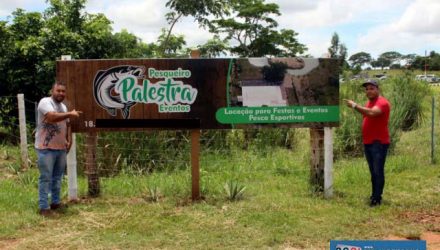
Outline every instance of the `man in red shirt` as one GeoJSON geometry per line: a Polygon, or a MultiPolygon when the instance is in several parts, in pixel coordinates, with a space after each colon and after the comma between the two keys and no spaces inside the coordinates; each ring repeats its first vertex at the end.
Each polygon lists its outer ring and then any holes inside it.
{"type": "Polygon", "coordinates": [[[387,99],[380,95],[378,82],[372,80],[368,80],[361,85],[366,88],[365,89],[368,100],[364,108],[351,100],[344,100],[348,107],[352,108],[363,115],[362,132],[365,155],[368,163],[371,176],[372,188],[372,194],[370,198],[370,206],[376,206],[381,204],[383,190],[385,182],[384,169],[385,162],[390,141],[388,126],[390,111],[391,107],[387,99]]]}

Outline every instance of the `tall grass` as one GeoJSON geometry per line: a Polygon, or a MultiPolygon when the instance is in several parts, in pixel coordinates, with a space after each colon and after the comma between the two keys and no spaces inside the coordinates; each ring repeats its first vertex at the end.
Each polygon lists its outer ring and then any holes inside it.
{"type": "Polygon", "coordinates": [[[404,131],[408,131],[419,127],[424,119],[424,113],[423,98],[432,94],[432,92],[429,86],[423,82],[413,80],[410,75],[406,75],[393,79],[391,86],[390,95],[389,99],[393,105],[394,111],[391,115],[390,119],[394,122],[396,127],[404,131]]]}
{"type": "MultiPolygon", "coordinates": [[[[380,86],[381,94],[388,99],[391,105],[391,110],[389,124],[389,128],[391,141],[390,150],[393,151],[402,131],[408,131],[419,127],[425,117],[425,108],[423,104],[424,98],[432,93],[428,85],[414,80],[411,74],[407,73],[393,77],[384,81],[380,82],[380,86]]],[[[361,128],[362,116],[358,113],[349,108],[341,101],[341,120],[340,127],[336,129],[335,151],[337,156],[345,155],[358,156],[362,154],[362,139],[361,128]]],[[[341,85],[340,92],[341,99],[351,99],[358,103],[365,103],[366,99],[363,86],[361,87],[362,81],[349,81],[341,85]]]]}
{"type": "MultiPolygon", "coordinates": [[[[141,132],[117,132],[99,133],[98,137],[97,154],[97,163],[100,176],[113,176],[120,173],[129,174],[146,174],[155,171],[174,171],[187,168],[190,161],[190,131],[143,131],[141,132]]],[[[221,152],[226,154],[232,150],[241,149],[250,149],[262,151],[268,151],[270,147],[277,146],[289,148],[294,148],[297,139],[295,135],[295,129],[283,128],[277,129],[268,129],[228,130],[212,130],[202,131],[200,142],[203,150],[221,152]]],[[[78,135],[78,158],[79,172],[81,173],[85,170],[86,144],[84,135],[78,135]]]]}
{"type": "Polygon", "coordinates": [[[340,85],[340,126],[335,129],[335,142],[334,146],[335,156],[339,156],[343,155],[348,156],[361,156],[363,151],[362,142],[361,126],[362,120],[362,116],[355,111],[347,107],[343,99],[353,100],[357,103],[365,103],[365,95],[360,81],[347,81],[340,85]]]}

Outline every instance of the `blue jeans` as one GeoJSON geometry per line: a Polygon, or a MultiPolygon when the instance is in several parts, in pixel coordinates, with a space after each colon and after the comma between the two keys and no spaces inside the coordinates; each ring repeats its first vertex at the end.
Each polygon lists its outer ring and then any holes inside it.
{"type": "Polygon", "coordinates": [[[389,144],[382,144],[378,141],[374,141],[373,144],[364,144],[365,154],[368,163],[371,176],[372,190],[372,194],[371,199],[375,200],[380,202],[382,198],[382,195],[385,183],[384,167],[388,149],[389,144]]]}
{"type": "Polygon", "coordinates": [[[66,150],[57,150],[45,149],[43,150],[37,149],[38,161],[38,166],[40,173],[38,189],[39,193],[39,209],[49,209],[49,193],[51,196],[51,204],[58,204],[62,201],[60,197],[62,179],[66,165],[66,150]]]}

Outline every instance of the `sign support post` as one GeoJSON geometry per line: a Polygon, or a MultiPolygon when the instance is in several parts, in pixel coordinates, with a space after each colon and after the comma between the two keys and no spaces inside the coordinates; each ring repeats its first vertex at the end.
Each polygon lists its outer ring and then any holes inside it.
{"type": "Polygon", "coordinates": [[[324,130],[324,197],[327,198],[331,198],[333,195],[333,131],[331,127],[325,127],[324,130]]]}
{"type": "Polygon", "coordinates": [[[200,167],[199,163],[200,153],[200,130],[198,129],[193,129],[195,130],[191,130],[191,165],[192,187],[192,201],[196,201],[200,199],[200,167]]]}
{"type": "Polygon", "coordinates": [[[311,153],[310,168],[311,166],[310,173],[310,183],[312,191],[318,193],[324,191],[324,128],[310,128],[310,137],[311,153]]]}
{"type": "MultiPolygon", "coordinates": [[[[192,187],[192,200],[195,201],[200,200],[200,165],[199,161],[200,157],[200,129],[194,129],[192,130],[191,131],[191,165],[192,187]]],[[[192,50],[190,54],[191,59],[192,58],[200,58],[200,51],[198,50],[192,50]]]]}
{"type": "Polygon", "coordinates": [[[71,201],[77,201],[78,199],[78,194],[77,173],[77,168],[76,147],[76,134],[72,132],[72,144],[69,152],[67,155],[67,165],[68,187],[68,200],[71,201]]]}
{"type": "Polygon", "coordinates": [[[331,198],[333,194],[333,180],[332,176],[333,166],[333,140],[332,129],[329,127],[325,127],[323,128],[310,128],[311,157],[311,161],[310,180],[311,187],[314,192],[323,192],[325,198],[331,198]]]}
{"type": "Polygon", "coordinates": [[[99,177],[97,169],[96,159],[97,139],[97,132],[93,131],[92,132],[88,132],[86,135],[86,172],[88,180],[88,193],[91,197],[95,197],[99,196],[100,192],[100,188],[99,177]]]}
{"type": "MultiPolygon", "coordinates": [[[[67,165],[68,187],[68,200],[74,202],[78,200],[78,194],[77,173],[77,165],[76,144],[76,137],[75,133],[72,133],[71,138],[72,142],[71,147],[67,155],[67,165]]],[[[71,55],[62,55],[60,60],[72,60],[71,55]]]]}

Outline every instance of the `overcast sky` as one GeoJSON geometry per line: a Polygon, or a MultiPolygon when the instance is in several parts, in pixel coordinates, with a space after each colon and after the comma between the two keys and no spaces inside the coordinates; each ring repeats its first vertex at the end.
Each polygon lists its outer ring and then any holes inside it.
{"type": "MultiPolygon", "coordinates": [[[[396,51],[404,54],[415,53],[423,56],[426,50],[440,52],[440,0],[318,0],[267,0],[279,4],[282,15],[276,18],[281,28],[292,29],[299,33],[298,40],[309,48],[307,53],[320,58],[327,52],[332,34],[337,31],[342,42],[346,44],[349,55],[362,51],[368,52],[374,57],[381,53],[388,51],[396,51]]],[[[160,29],[167,26],[164,14],[169,11],[165,6],[166,1],[154,0],[89,0],[86,6],[86,11],[90,13],[104,13],[113,23],[113,28],[115,32],[119,31],[124,28],[140,37],[145,43],[154,42],[159,35],[160,29]]],[[[174,33],[184,35],[188,46],[195,46],[203,43],[213,35],[201,28],[189,17],[179,22],[174,29],[174,33]]],[[[0,20],[7,20],[13,10],[21,7],[27,11],[43,11],[47,6],[44,0],[0,0],[0,20]]]]}

